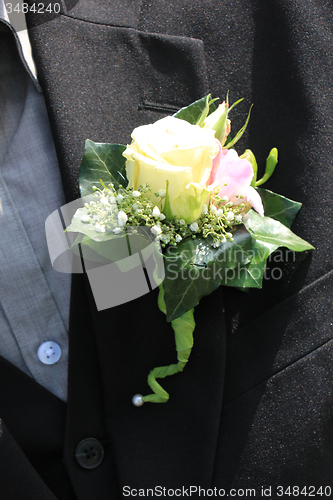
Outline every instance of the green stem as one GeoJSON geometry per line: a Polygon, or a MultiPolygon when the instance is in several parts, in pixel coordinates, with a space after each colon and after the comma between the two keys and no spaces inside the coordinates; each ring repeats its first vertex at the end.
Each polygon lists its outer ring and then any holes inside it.
{"type": "MultiPolygon", "coordinates": [[[[164,378],[182,371],[184,368],[189,358],[193,345],[193,332],[195,328],[195,324],[193,314],[195,309],[191,309],[180,317],[172,321],[171,325],[174,331],[178,363],[167,366],[159,367],[154,368],[148,375],[148,384],[154,393],[143,397],[144,402],[164,403],[168,401],[169,395],[156,380],[158,378],[164,378]]],[[[161,311],[166,314],[166,308],[164,298],[164,290],[161,283],[158,299],[158,305],[161,311]]]]}

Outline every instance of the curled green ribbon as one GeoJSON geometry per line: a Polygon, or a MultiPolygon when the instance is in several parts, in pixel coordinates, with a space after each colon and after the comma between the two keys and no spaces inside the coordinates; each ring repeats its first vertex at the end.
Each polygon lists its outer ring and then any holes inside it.
{"type": "MultiPolygon", "coordinates": [[[[168,401],[169,395],[156,380],[158,378],[164,378],[182,371],[184,368],[189,358],[193,345],[193,332],[195,328],[194,314],[194,308],[172,321],[171,325],[174,331],[178,363],[167,366],[153,368],[148,376],[148,384],[154,393],[143,397],[143,402],[164,403],[168,401]]],[[[166,315],[166,307],[164,299],[164,291],[161,283],[158,299],[158,305],[161,311],[166,315]]]]}

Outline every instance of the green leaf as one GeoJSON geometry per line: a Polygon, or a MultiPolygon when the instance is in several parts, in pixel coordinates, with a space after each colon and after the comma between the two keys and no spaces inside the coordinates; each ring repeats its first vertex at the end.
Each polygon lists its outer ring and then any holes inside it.
{"type": "Polygon", "coordinates": [[[186,121],[192,124],[202,124],[205,118],[216,109],[214,102],[218,99],[212,99],[210,94],[194,102],[188,106],[180,109],[180,110],[172,116],[186,121]]]}
{"type": "Polygon", "coordinates": [[[79,178],[80,191],[82,197],[90,194],[94,192],[92,188],[94,185],[99,186],[101,180],[107,185],[112,182],[117,190],[120,184],[125,188],[128,183],[126,176],[125,164],[126,160],[122,155],[127,146],[117,144],[95,143],[87,138],[85,145],[85,151],[80,165],[79,178]]]}
{"type": "Polygon", "coordinates": [[[249,121],[252,108],[253,105],[251,105],[246,121],[243,127],[239,130],[234,138],[229,141],[230,140],[227,140],[225,146],[224,144],[224,148],[229,148],[235,145],[242,136],[244,133],[247,127],[249,121]]]}
{"type": "Polygon", "coordinates": [[[227,286],[236,287],[244,289],[253,288],[262,288],[263,280],[267,262],[269,255],[275,251],[278,247],[277,245],[273,245],[262,241],[253,239],[252,242],[253,243],[251,253],[252,257],[251,262],[245,265],[238,266],[233,276],[224,284],[227,286]]]}
{"type": "Polygon", "coordinates": [[[296,216],[302,205],[301,203],[291,200],[280,195],[263,188],[257,188],[256,190],[260,195],[263,203],[265,215],[266,217],[270,217],[280,222],[289,228],[290,228],[293,221],[296,216]]]}
{"type": "Polygon", "coordinates": [[[249,210],[249,218],[246,223],[246,227],[253,233],[255,238],[263,242],[275,245],[288,248],[295,251],[302,251],[314,249],[314,247],[296,235],[287,227],[277,220],[269,217],[261,217],[253,210],[249,210]]]}
{"type": "Polygon", "coordinates": [[[229,278],[228,274],[240,264],[250,263],[251,256],[249,252],[252,246],[252,238],[244,226],[238,226],[233,235],[235,241],[223,243],[217,248],[212,247],[213,240],[209,237],[187,238],[175,247],[169,247],[165,255],[165,277],[163,284],[167,314],[167,321],[171,321],[177,318],[197,305],[202,297],[209,294],[221,285],[225,284],[229,278]]]}
{"type": "Polygon", "coordinates": [[[276,148],[274,148],[270,151],[269,155],[266,160],[265,174],[264,175],[259,181],[256,181],[255,185],[256,187],[263,184],[270,178],[274,171],[278,161],[278,152],[276,148]]]}

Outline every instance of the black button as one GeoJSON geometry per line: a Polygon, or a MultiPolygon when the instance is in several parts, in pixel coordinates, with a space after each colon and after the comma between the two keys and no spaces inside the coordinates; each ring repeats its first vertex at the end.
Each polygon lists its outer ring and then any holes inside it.
{"type": "Polygon", "coordinates": [[[98,467],[101,463],[103,459],[104,455],[104,450],[102,445],[97,439],[93,438],[88,438],[81,441],[78,445],[76,449],[75,456],[77,461],[80,466],[86,469],[92,469],[98,467]]]}

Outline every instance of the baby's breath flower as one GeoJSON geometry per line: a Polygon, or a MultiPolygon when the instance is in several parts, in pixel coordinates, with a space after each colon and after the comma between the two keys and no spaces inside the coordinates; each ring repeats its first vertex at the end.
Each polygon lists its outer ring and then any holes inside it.
{"type": "Polygon", "coordinates": [[[186,224],[185,220],[181,219],[180,218],[179,223],[180,225],[185,226],[186,224]]]}
{"type": "Polygon", "coordinates": [[[81,218],[81,222],[84,223],[89,223],[91,219],[90,218],[88,215],[83,215],[81,218]]]}
{"type": "Polygon", "coordinates": [[[197,232],[199,230],[199,226],[197,222],[193,222],[189,227],[192,232],[197,232]]]}
{"type": "Polygon", "coordinates": [[[204,204],[202,208],[202,214],[204,215],[208,213],[208,208],[207,204],[204,204]]]}
{"type": "Polygon", "coordinates": [[[104,233],[105,231],[105,226],[101,224],[95,224],[95,231],[100,233],[104,233]]]}
{"type": "Polygon", "coordinates": [[[162,198],[164,198],[166,194],[166,190],[165,189],[161,189],[158,191],[158,195],[162,198]]]}
{"type": "Polygon", "coordinates": [[[120,203],[124,198],[124,196],[120,194],[118,194],[117,197],[117,201],[120,203]]]}
{"type": "Polygon", "coordinates": [[[116,197],[112,196],[110,199],[110,203],[114,205],[115,205],[117,201],[116,197]]]}
{"type": "Polygon", "coordinates": [[[218,209],[216,212],[216,216],[219,217],[223,216],[224,212],[223,209],[218,209]]]}
{"type": "Polygon", "coordinates": [[[141,195],[140,191],[134,190],[132,193],[133,197],[140,197],[141,195]]]}
{"type": "Polygon", "coordinates": [[[166,217],[162,212],[159,216],[159,220],[161,221],[165,220],[166,217]]]}
{"type": "Polygon", "coordinates": [[[176,234],[175,239],[176,243],[179,243],[182,239],[182,237],[178,234],[176,234]]]}
{"type": "Polygon", "coordinates": [[[155,206],[152,211],[152,213],[153,217],[157,217],[156,218],[160,216],[161,213],[159,208],[156,206],[155,206]]]}
{"type": "Polygon", "coordinates": [[[229,222],[232,222],[234,220],[235,216],[233,212],[231,211],[229,211],[226,216],[226,220],[229,222]]]}
{"type": "Polygon", "coordinates": [[[160,235],[162,232],[162,228],[161,230],[160,226],[154,225],[155,226],[151,227],[151,232],[155,235],[160,235]]]}
{"type": "Polygon", "coordinates": [[[119,226],[124,226],[126,223],[128,218],[126,213],[122,211],[119,211],[118,216],[118,222],[119,226]]]}
{"type": "Polygon", "coordinates": [[[119,227],[117,227],[113,229],[113,233],[116,234],[120,234],[122,231],[123,230],[119,227]]]}
{"type": "Polygon", "coordinates": [[[210,206],[210,211],[213,215],[216,214],[217,210],[217,208],[213,205],[210,206]]]}
{"type": "Polygon", "coordinates": [[[235,221],[239,223],[243,222],[242,221],[243,216],[240,214],[239,214],[235,216],[235,221]]]}
{"type": "Polygon", "coordinates": [[[108,205],[109,205],[109,201],[108,200],[105,196],[100,199],[100,203],[105,206],[108,205]]]}
{"type": "Polygon", "coordinates": [[[227,203],[229,200],[228,196],[223,196],[221,199],[221,200],[223,203],[227,203]]]}
{"type": "Polygon", "coordinates": [[[166,234],[163,234],[161,238],[161,240],[164,241],[162,242],[166,244],[170,242],[170,235],[166,234]]]}

